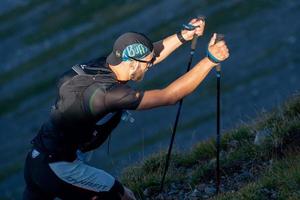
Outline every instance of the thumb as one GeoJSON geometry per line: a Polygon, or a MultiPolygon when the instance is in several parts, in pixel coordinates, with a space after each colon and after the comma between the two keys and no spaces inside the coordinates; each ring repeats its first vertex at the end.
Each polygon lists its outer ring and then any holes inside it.
{"type": "Polygon", "coordinates": [[[197,20],[198,19],[194,18],[188,23],[192,24],[196,22],[197,20]]]}
{"type": "Polygon", "coordinates": [[[214,33],[209,43],[209,46],[211,46],[215,44],[216,40],[216,33],[214,33]]]}

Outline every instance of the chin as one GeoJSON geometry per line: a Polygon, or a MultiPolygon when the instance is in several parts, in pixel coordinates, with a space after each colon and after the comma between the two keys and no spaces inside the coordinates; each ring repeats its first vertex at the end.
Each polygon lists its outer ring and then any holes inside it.
{"type": "Polygon", "coordinates": [[[141,77],[136,80],[137,82],[141,82],[144,78],[145,77],[141,77]]]}
{"type": "Polygon", "coordinates": [[[142,75],[134,78],[133,80],[137,82],[141,82],[144,78],[144,74],[142,74],[142,75]]]}

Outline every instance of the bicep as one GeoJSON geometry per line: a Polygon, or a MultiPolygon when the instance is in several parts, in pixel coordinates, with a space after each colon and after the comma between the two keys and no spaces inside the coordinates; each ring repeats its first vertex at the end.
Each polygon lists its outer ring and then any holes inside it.
{"type": "Polygon", "coordinates": [[[137,106],[137,110],[142,110],[149,109],[162,106],[170,105],[175,103],[170,100],[170,95],[164,90],[147,90],[149,91],[145,91],[140,103],[138,107],[137,106]]]}

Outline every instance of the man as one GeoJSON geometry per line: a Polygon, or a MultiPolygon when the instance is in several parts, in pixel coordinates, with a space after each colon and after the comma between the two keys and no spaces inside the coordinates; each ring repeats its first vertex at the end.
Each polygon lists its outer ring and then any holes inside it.
{"type": "Polygon", "coordinates": [[[197,63],[195,67],[163,89],[144,91],[136,91],[125,84],[128,80],[141,81],[145,73],[151,66],[159,63],[185,42],[192,40],[194,35],[201,36],[204,30],[205,22],[199,19],[194,19],[189,22],[197,28],[193,30],[183,30],[158,42],[153,43],[143,34],[132,32],[123,34],[116,40],[111,53],[107,58],[100,58],[74,67],[63,75],[58,82],[58,98],[51,111],[50,118],[44,123],[36,137],[32,140],[33,148],[29,153],[26,159],[25,170],[24,174],[26,183],[26,188],[24,192],[24,199],[53,199],[57,197],[64,199],[104,199],[115,200],[120,199],[124,200],[135,199],[133,193],[112,176],[102,170],[90,166],[80,159],[80,153],[90,151],[98,147],[108,138],[112,131],[118,124],[124,110],[141,110],[174,104],[181,99],[195,90],[209,72],[218,62],[226,59],[229,55],[227,47],[224,41],[215,43],[216,34],[212,37],[208,47],[209,55],[197,63]]]}

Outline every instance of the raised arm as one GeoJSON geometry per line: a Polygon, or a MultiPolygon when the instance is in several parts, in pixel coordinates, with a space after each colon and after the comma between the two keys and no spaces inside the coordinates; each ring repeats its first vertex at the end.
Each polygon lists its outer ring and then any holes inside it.
{"type": "MultiPolygon", "coordinates": [[[[154,47],[154,50],[156,57],[154,64],[156,64],[162,61],[167,57],[180,46],[184,43],[183,42],[179,40],[177,34],[172,34],[174,35],[169,36],[162,40],[153,43],[154,47]]],[[[205,22],[201,19],[195,19],[197,18],[193,19],[189,22],[189,23],[195,26],[200,26],[195,29],[190,31],[186,30],[181,30],[181,34],[184,40],[188,41],[192,39],[195,34],[199,36],[202,36],[204,31],[205,26],[205,22]]]]}
{"type": "MultiPolygon", "coordinates": [[[[206,57],[196,64],[194,68],[193,68],[188,72],[183,75],[163,89],[157,90],[153,90],[145,91],[142,99],[137,109],[139,110],[148,109],[156,107],[170,105],[174,104],[181,99],[194,91],[207,75],[213,67],[217,65],[217,64],[213,62],[206,57]]],[[[209,50],[211,54],[219,60],[222,61],[229,57],[229,52],[226,45],[224,41],[219,41],[215,45],[216,35],[215,33],[209,44],[209,50]]]]}

